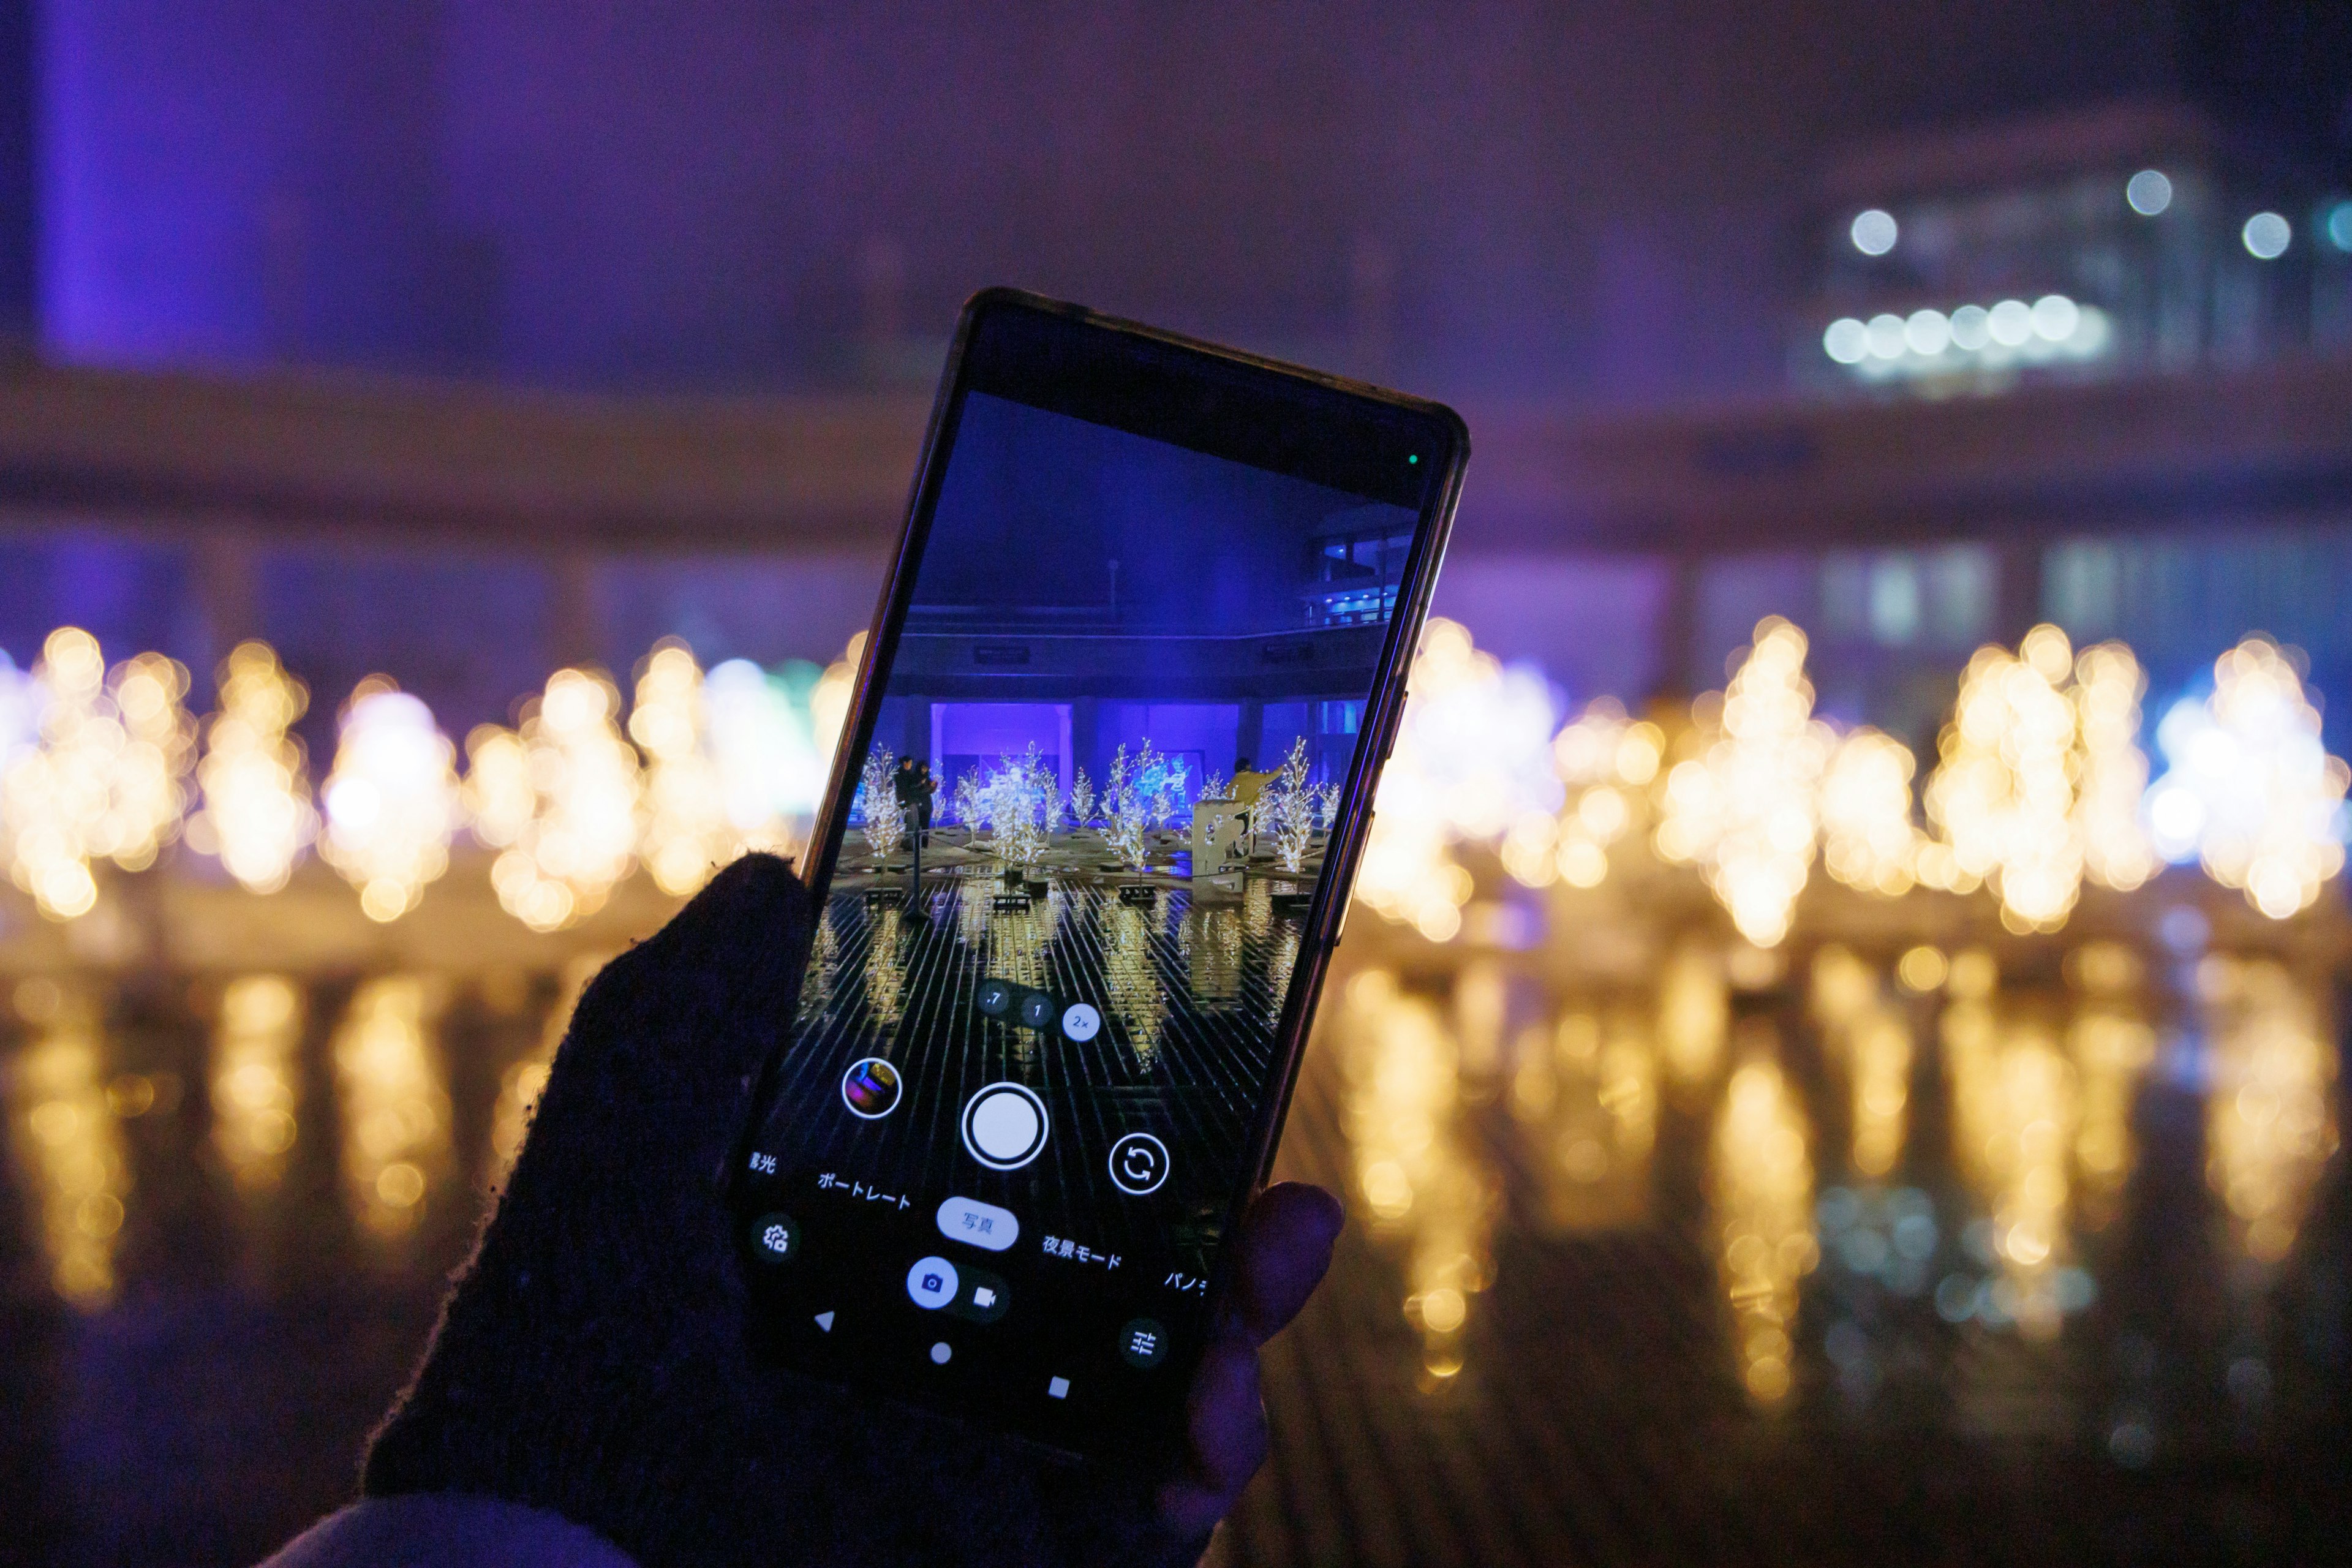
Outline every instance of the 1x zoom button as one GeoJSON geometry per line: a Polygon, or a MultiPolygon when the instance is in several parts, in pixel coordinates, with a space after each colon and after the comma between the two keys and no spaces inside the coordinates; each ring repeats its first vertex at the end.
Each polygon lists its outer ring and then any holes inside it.
{"type": "Polygon", "coordinates": [[[939,1229],[947,1238],[992,1251],[1004,1251],[1017,1240],[1021,1229],[1016,1215],[1003,1208],[966,1197],[953,1195],[940,1204],[935,1218],[939,1229]]]}

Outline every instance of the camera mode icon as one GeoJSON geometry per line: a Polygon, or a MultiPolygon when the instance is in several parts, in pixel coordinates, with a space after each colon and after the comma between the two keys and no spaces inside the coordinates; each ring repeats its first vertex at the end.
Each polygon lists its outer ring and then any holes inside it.
{"type": "Polygon", "coordinates": [[[945,1258],[934,1256],[919,1259],[911,1267],[907,1278],[908,1293],[916,1305],[928,1310],[940,1309],[955,1300],[961,1282],[955,1266],[945,1258]]]}

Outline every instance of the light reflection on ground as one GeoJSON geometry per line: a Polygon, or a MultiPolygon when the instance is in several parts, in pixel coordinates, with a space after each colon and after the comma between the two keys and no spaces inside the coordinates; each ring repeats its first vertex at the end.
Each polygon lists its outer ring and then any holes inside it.
{"type": "MultiPolygon", "coordinates": [[[[1532,908],[1532,946],[1439,948],[1360,917],[1339,963],[1299,1090],[1281,1166],[1341,1189],[1354,1216],[1330,1285],[1267,1359],[1276,1453],[1219,1549],[1233,1563],[2281,1559],[2351,1451],[2327,1415],[2347,1387],[2342,1201],[2333,1192],[2345,934],[2333,905],[2286,926],[2233,924],[2163,880],[2131,900],[2091,898],[2064,933],[2021,938],[1929,902],[1913,925],[1811,900],[1781,948],[1750,948],[1707,906],[1562,886],[1532,908]]],[[[0,981],[12,1204],[0,1241],[17,1255],[5,1374],[13,1410],[53,1435],[38,1474],[64,1561],[247,1563],[347,1489],[356,1444],[413,1357],[478,1205],[510,1161],[564,1016],[620,931],[611,926],[463,964],[461,936],[416,935],[430,962],[366,971],[297,963],[161,982],[92,963],[21,964],[0,981]]],[[[1267,911],[1251,900],[1191,910],[1177,934],[1185,972],[1204,996],[1233,991],[1238,942],[1267,911]]],[[[1113,1004],[1148,1042],[1166,1002],[1108,925],[1113,1004]]],[[[1032,963],[1063,912],[1051,903],[979,932],[1010,970],[1032,963]]],[[[897,962],[886,910],[862,984],[889,992],[897,962]]],[[[1527,931],[1470,905],[1465,930],[1527,931]]]]}

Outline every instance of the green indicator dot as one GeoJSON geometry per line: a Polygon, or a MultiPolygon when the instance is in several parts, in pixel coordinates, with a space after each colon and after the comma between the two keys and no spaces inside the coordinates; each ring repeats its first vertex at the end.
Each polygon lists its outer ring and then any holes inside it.
{"type": "Polygon", "coordinates": [[[1417,465],[1419,461],[1419,456],[1416,454],[1408,456],[1408,463],[1413,465],[1417,465]]]}

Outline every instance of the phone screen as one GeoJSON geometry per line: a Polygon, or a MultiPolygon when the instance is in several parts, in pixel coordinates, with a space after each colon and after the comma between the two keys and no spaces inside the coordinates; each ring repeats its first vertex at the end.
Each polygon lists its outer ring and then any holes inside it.
{"type": "Polygon", "coordinates": [[[1330,842],[1428,507],[1424,456],[1394,432],[1379,446],[1397,468],[1374,494],[1221,453],[1171,411],[1055,397],[1050,375],[1029,400],[967,384],[956,392],[929,514],[910,534],[911,576],[893,642],[868,678],[878,689],[786,1053],[740,1198],[763,1327],[778,1355],[803,1369],[878,1385],[1083,1451],[1154,1441],[1182,1398],[1233,1199],[1255,1176],[1264,1116],[1286,1082],[1286,1019],[1330,842]]]}

